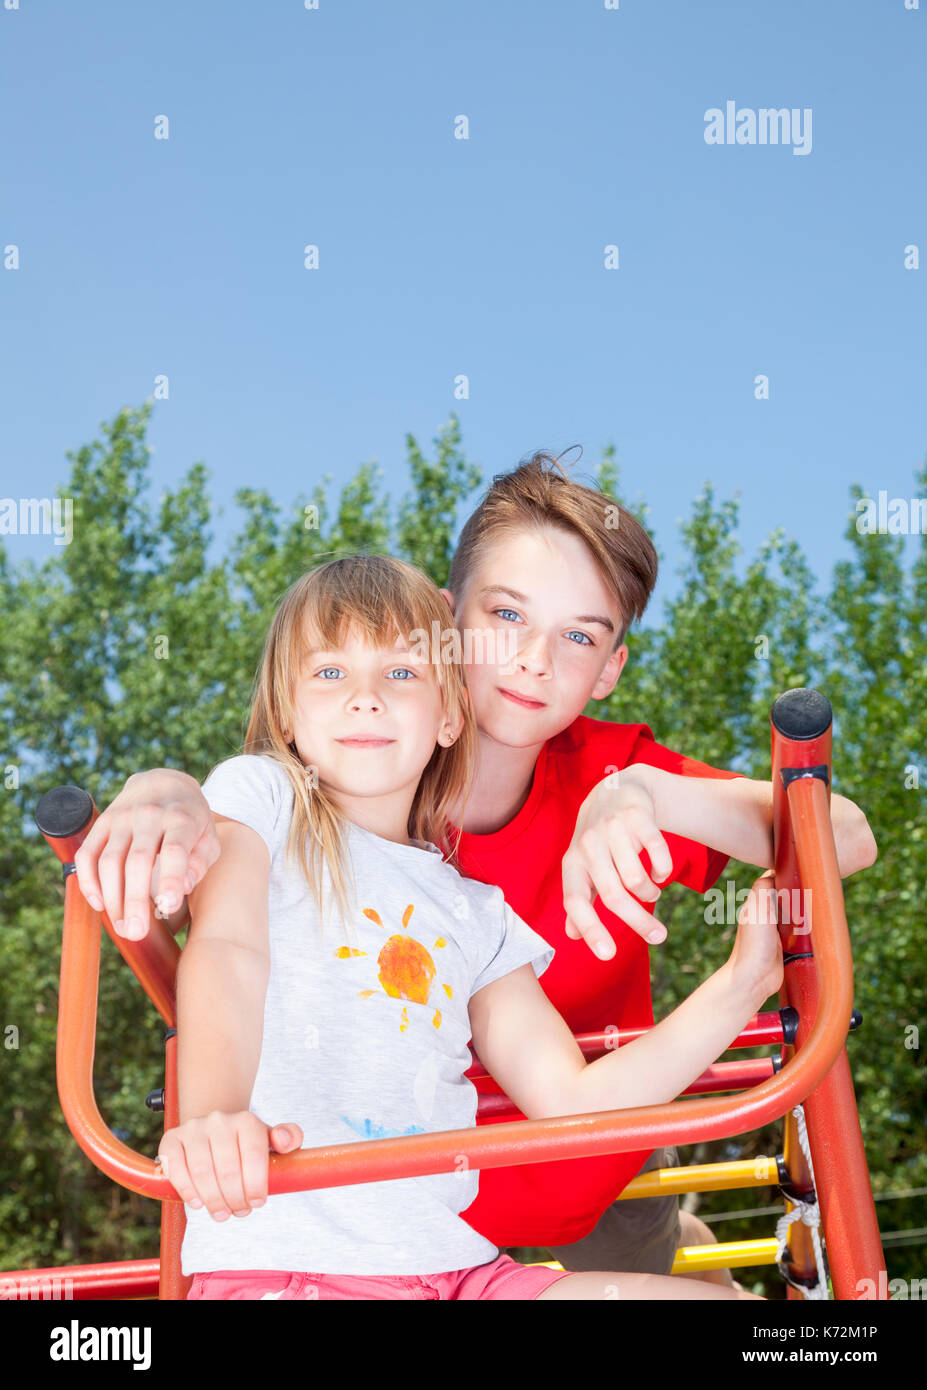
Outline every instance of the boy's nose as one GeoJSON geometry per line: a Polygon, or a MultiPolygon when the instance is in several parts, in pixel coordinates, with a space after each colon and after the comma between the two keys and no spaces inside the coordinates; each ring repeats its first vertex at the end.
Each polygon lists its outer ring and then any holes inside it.
{"type": "Polygon", "coordinates": [[[540,641],[527,646],[516,655],[515,660],[516,666],[533,675],[542,675],[549,672],[551,663],[550,652],[546,642],[540,641]]]}

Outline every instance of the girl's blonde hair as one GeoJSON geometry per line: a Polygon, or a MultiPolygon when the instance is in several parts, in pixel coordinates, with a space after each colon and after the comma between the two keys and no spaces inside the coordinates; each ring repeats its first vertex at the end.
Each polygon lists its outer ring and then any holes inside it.
{"type": "Polygon", "coordinates": [[[440,591],[427,576],[405,562],[384,556],[356,554],[333,560],[303,575],[287,590],[273,618],[256,677],[243,752],[273,757],[285,770],[294,789],[294,805],[286,852],[288,861],[297,857],[325,924],[322,864],[327,863],[343,921],[350,937],[347,882],[346,817],[328,792],[308,776],[294,743],[284,741],[284,730],[293,731],[296,712],[292,697],[306,650],[333,650],[341,647],[352,629],[374,646],[387,647],[400,638],[420,650],[425,639],[448,719],[464,718],[462,731],[448,748],[437,744],[424,770],[411,806],[407,829],[410,838],[434,842],[456,868],[460,826],[452,846],[447,837],[449,808],[468,797],[476,762],[477,730],[467,696],[454,619],[440,591]],[[445,634],[454,633],[449,645],[445,634]]]}

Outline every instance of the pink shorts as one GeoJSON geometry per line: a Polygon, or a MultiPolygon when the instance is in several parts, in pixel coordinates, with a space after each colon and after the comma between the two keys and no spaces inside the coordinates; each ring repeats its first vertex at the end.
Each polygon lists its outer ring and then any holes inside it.
{"type": "Polygon", "coordinates": [[[466,1269],[423,1276],[369,1276],[263,1270],[225,1270],[194,1274],[187,1298],[207,1300],[361,1300],[382,1299],[403,1300],[442,1299],[479,1300],[483,1299],[532,1300],[552,1284],[568,1275],[569,1271],[520,1264],[507,1255],[501,1253],[494,1261],[466,1269]]]}

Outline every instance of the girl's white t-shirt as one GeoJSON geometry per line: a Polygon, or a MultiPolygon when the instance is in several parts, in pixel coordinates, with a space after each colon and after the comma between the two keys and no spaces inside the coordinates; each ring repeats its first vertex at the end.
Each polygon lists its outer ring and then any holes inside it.
{"type": "MultiPolygon", "coordinates": [[[[402,846],[350,824],[347,840],[357,893],[349,944],[337,909],[327,913],[323,932],[313,896],[298,863],[285,859],[294,793],[284,769],[271,757],[242,754],[217,766],[202,787],[212,811],[241,822],[262,835],[271,856],[269,907],[270,972],[265,1003],[261,1055],[249,1108],[270,1126],[290,1122],[302,1126],[304,1148],[474,1127],[478,1092],[464,1073],[472,1064],[468,1001],[477,990],[528,962],[539,977],[554,958],[554,949],[511,910],[499,888],[462,877],[430,842],[402,846]]],[[[500,1250],[459,1217],[477,1196],[479,1170],[468,1166],[465,1153],[454,1172],[270,1195],[262,1208],[217,1223],[205,1209],[186,1208],[186,1227],[181,1256],[182,1273],[253,1269],[367,1275],[426,1275],[468,1268],[494,1260],[500,1250]]],[[[324,902],[334,902],[327,865],[323,875],[324,902]]]]}

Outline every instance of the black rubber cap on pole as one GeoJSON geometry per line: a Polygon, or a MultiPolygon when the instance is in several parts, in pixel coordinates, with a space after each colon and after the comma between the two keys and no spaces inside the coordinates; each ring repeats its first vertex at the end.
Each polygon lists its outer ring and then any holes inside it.
{"type": "Polygon", "coordinates": [[[93,809],[92,796],[86,791],[72,785],[64,785],[52,789],[42,796],[36,808],[34,819],[40,831],[53,838],[66,838],[77,834],[91,818],[93,809]]]}
{"type": "Polygon", "coordinates": [[[808,740],[821,737],[831,726],[833,717],[831,703],[822,693],[809,688],[798,687],[786,691],[775,700],[771,708],[771,719],[777,731],[784,737],[795,740],[808,740]]]}

